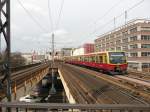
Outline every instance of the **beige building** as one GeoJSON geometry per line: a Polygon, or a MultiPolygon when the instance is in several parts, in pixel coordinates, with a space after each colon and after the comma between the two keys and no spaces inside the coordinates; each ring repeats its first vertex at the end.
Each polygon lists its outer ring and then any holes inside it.
{"type": "Polygon", "coordinates": [[[119,51],[121,50],[126,51],[128,58],[129,68],[133,68],[138,70],[141,71],[143,70],[150,71],[150,20],[141,19],[137,19],[129,22],[125,25],[115,29],[111,31],[100,36],[95,41],[95,51],[99,52],[104,51],[119,51]]]}

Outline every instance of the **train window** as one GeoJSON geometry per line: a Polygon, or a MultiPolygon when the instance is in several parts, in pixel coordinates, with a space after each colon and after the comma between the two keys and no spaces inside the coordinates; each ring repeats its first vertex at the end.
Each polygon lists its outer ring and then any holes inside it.
{"type": "Polygon", "coordinates": [[[88,55],[87,59],[88,57],[88,63],[90,59],[90,58],[88,55]]]}
{"type": "Polygon", "coordinates": [[[99,63],[99,56],[96,56],[96,63],[99,63]]]}
{"type": "Polygon", "coordinates": [[[103,63],[103,56],[99,56],[99,63],[103,63]]]}
{"type": "Polygon", "coordinates": [[[89,62],[92,62],[92,58],[90,56],[89,58],[89,62]]]}
{"type": "Polygon", "coordinates": [[[84,57],[84,61],[87,62],[88,62],[88,57],[84,57]]]}
{"type": "Polygon", "coordinates": [[[103,56],[103,63],[107,63],[107,57],[105,56],[103,56]]]}
{"type": "Polygon", "coordinates": [[[78,61],[81,61],[81,57],[78,57],[78,61]]]}
{"type": "Polygon", "coordinates": [[[82,55],[81,60],[82,61],[84,61],[84,57],[82,55]]]}
{"type": "Polygon", "coordinates": [[[95,56],[91,56],[91,61],[94,62],[95,62],[95,56]]]}
{"type": "Polygon", "coordinates": [[[105,61],[107,64],[107,56],[105,56],[105,61]]]}

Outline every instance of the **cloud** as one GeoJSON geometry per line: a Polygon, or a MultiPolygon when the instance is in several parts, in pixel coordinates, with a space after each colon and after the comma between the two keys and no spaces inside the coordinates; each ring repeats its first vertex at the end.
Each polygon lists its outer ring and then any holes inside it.
{"type": "MultiPolygon", "coordinates": [[[[47,13],[43,10],[43,8],[39,6],[33,2],[34,3],[30,2],[32,3],[28,2],[21,2],[25,8],[26,9],[29,11],[33,12],[31,13],[39,14],[40,12],[40,15],[46,16],[47,13]]],[[[20,9],[20,6],[22,5],[18,5],[17,4],[16,9],[20,9]]],[[[22,10],[18,10],[16,11],[22,12],[22,10]]]]}
{"type": "MultiPolygon", "coordinates": [[[[63,29],[58,29],[60,30],[55,30],[54,33],[53,31],[54,35],[58,37],[59,35],[60,37],[68,34],[68,32],[67,31],[63,29]]],[[[52,32],[51,33],[47,33],[41,35],[44,37],[50,37],[52,34],[52,32]]]]}
{"type": "Polygon", "coordinates": [[[29,10],[31,11],[38,12],[43,12],[42,8],[34,4],[24,3],[24,7],[29,10]]]}

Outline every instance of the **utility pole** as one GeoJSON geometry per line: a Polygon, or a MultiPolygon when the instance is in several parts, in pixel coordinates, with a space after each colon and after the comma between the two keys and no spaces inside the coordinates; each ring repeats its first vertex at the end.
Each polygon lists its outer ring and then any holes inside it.
{"type": "Polygon", "coordinates": [[[125,26],[127,22],[127,11],[125,11],[125,26]]]}
{"type": "Polygon", "coordinates": [[[0,36],[0,55],[1,53],[1,34],[0,36]]]}
{"type": "Polygon", "coordinates": [[[56,90],[54,86],[55,86],[54,77],[55,77],[54,74],[54,54],[55,56],[54,47],[54,33],[52,33],[52,63],[51,61],[52,65],[51,63],[52,73],[52,84],[50,92],[50,94],[55,94],[56,92],[56,90]]]}
{"type": "MultiPolygon", "coordinates": [[[[2,61],[3,61],[3,68],[5,72],[4,71],[4,76],[2,80],[1,79],[1,83],[2,83],[6,82],[7,90],[6,88],[7,92],[6,90],[6,96],[8,100],[9,103],[11,100],[11,83],[10,74],[11,76],[10,69],[10,54],[11,50],[10,41],[10,0],[0,0],[0,34],[1,38],[3,37],[5,41],[6,45],[6,48],[4,54],[5,57],[4,58],[2,61]]],[[[10,109],[7,110],[10,111],[10,109]]]]}
{"type": "Polygon", "coordinates": [[[114,30],[116,27],[116,18],[114,16],[114,30]]]}

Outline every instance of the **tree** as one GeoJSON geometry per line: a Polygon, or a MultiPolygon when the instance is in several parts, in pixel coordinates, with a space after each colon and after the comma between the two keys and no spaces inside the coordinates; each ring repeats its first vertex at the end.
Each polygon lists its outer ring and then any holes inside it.
{"type": "Polygon", "coordinates": [[[15,52],[11,54],[11,67],[16,67],[25,65],[26,61],[27,60],[23,57],[22,57],[20,52],[15,52]]]}

